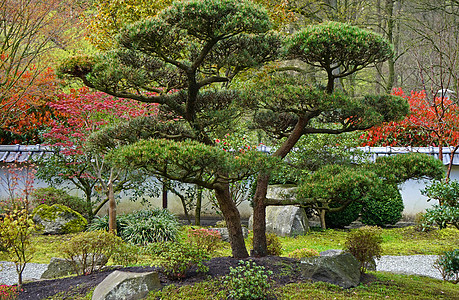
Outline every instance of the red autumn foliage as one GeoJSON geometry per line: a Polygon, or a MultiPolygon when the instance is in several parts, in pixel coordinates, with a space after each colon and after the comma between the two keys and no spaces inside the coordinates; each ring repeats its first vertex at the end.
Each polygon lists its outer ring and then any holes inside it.
{"type": "Polygon", "coordinates": [[[53,122],[53,113],[48,104],[53,102],[58,91],[58,82],[55,77],[54,71],[49,68],[45,70],[35,78],[33,67],[30,71],[25,72],[8,92],[5,98],[2,99],[0,104],[2,108],[0,115],[0,119],[4,133],[0,138],[0,144],[37,143],[41,141],[39,131],[43,130],[53,122]]]}
{"type": "Polygon", "coordinates": [[[395,89],[393,94],[403,97],[409,102],[410,106],[411,114],[400,121],[385,123],[380,126],[369,129],[361,136],[362,141],[362,146],[395,146],[402,147],[411,146],[415,147],[428,146],[444,147],[445,146],[456,146],[459,141],[459,106],[450,99],[442,97],[436,97],[432,100],[427,97],[425,91],[418,92],[412,91],[410,95],[405,95],[402,89],[395,89]]]}
{"type": "Polygon", "coordinates": [[[147,104],[132,100],[116,98],[101,92],[91,92],[86,86],[77,90],[71,90],[70,93],[58,95],[58,100],[54,102],[49,102],[48,105],[59,117],[51,122],[51,129],[43,135],[51,146],[62,146],[66,155],[81,154],[85,142],[89,135],[98,130],[105,125],[115,122],[125,121],[136,117],[153,114],[157,114],[157,104],[147,104]]]}

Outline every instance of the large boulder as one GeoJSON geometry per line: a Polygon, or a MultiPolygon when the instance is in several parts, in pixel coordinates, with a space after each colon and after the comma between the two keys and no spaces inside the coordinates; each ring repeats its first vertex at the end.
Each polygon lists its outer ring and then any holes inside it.
{"type": "Polygon", "coordinates": [[[67,261],[66,259],[62,258],[53,257],[51,259],[47,269],[41,276],[41,279],[51,279],[69,275],[73,274],[77,274],[76,273],[71,262],[67,261]]]}
{"type": "MultiPolygon", "coordinates": [[[[309,225],[308,219],[304,209],[294,206],[270,206],[266,207],[266,232],[270,233],[274,233],[279,236],[292,236],[301,235],[306,233],[310,230],[309,225]]],[[[252,230],[253,226],[253,216],[251,216],[249,220],[249,229],[252,230]]]]}
{"type": "Polygon", "coordinates": [[[42,227],[44,234],[63,234],[80,232],[84,230],[87,224],[87,220],[79,213],[63,205],[57,204],[50,206],[43,204],[34,209],[33,213],[33,219],[35,223],[42,227]]]}
{"type": "MultiPolygon", "coordinates": [[[[270,206],[266,207],[266,232],[274,233],[279,236],[291,236],[300,235],[306,233],[310,230],[307,216],[303,208],[290,205],[284,206],[270,206]]],[[[293,199],[295,198],[297,187],[292,185],[270,185],[268,188],[266,198],[278,200],[293,199]]],[[[249,229],[253,229],[253,214],[249,220],[249,229]]]]}
{"type": "Polygon", "coordinates": [[[341,286],[341,287],[346,288],[356,287],[360,282],[360,276],[359,263],[354,256],[349,253],[342,253],[342,254],[331,256],[321,256],[306,258],[302,258],[300,267],[303,277],[315,281],[322,281],[341,286]]]}
{"type": "Polygon", "coordinates": [[[159,290],[161,286],[157,272],[139,273],[135,273],[118,271],[114,271],[103,280],[95,289],[93,293],[92,300],[117,300],[121,299],[126,300],[133,300],[142,299],[146,297],[150,291],[159,290]]]}
{"type": "MultiPolygon", "coordinates": [[[[73,264],[70,260],[62,258],[52,257],[46,271],[42,274],[41,279],[51,279],[65,276],[69,275],[76,274],[76,272],[73,264]]],[[[105,255],[101,254],[96,257],[90,252],[86,258],[86,264],[87,266],[91,265],[93,258],[96,266],[100,267],[106,265],[109,259],[105,255]]],[[[74,260],[77,262],[82,261],[81,256],[74,260]]],[[[82,269],[82,265],[78,262],[77,269],[82,269]]]]}

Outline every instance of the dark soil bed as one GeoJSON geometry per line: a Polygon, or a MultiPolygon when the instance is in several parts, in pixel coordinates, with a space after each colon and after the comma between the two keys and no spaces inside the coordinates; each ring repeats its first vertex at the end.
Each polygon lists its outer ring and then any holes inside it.
{"type": "MultiPolygon", "coordinates": [[[[77,276],[60,279],[31,282],[23,284],[22,291],[19,295],[18,299],[23,300],[28,299],[32,300],[45,299],[60,293],[65,295],[64,299],[71,299],[77,295],[85,295],[107,277],[113,270],[109,270],[82,276],[77,276]]],[[[260,258],[248,258],[255,261],[257,265],[263,266],[268,270],[274,271],[274,285],[284,285],[290,283],[304,281],[297,269],[299,262],[293,259],[283,257],[271,256],[260,258]]],[[[187,274],[187,277],[179,281],[172,281],[160,273],[161,284],[164,286],[171,284],[179,286],[192,284],[212,278],[216,278],[228,274],[230,267],[237,267],[239,260],[228,257],[216,257],[205,263],[209,268],[209,272],[205,273],[197,273],[192,271],[187,274]]],[[[154,267],[128,267],[126,268],[117,268],[120,270],[132,272],[150,272],[158,269],[154,267]]]]}
{"type": "MultiPolygon", "coordinates": [[[[107,277],[114,269],[106,271],[98,272],[90,275],[69,277],[61,279],[37,281],[23,284],[23,290],[19,295],[18,300],[34,300],[45,299],[59,294],[65,297],[58,299],[72,299],[78,295],[85,295],[107,277]]],[[[291,283],[308,281],[301,277],[299,270],[299,261],[294,259],[283,257],[271,256],[260,258],[248,258],[257,264],[265,267],[265,269],[273,272],[273,282],[274,286],[282,286],[291,283]]],[[[213,278],[217,278],[228,274],[230,267],[237,267],[239,260],[229,257],[216,257],[205,263],[209,268],[208,273],[198,273],[194,271],[190,271],[185,278],[179,281],[172,281],[159,272],[160,281],[163,287],[172,284],[177,286],[190,285],[213,278]]],[[[154,267],[128,267],[126,268],[118,268],[117,270],[132,272],[149,272],[159,270],[154,267]]],[[[368,283],[377,279],[372,275],[366,274],[361,280],[362,283],[368,283]]]]}

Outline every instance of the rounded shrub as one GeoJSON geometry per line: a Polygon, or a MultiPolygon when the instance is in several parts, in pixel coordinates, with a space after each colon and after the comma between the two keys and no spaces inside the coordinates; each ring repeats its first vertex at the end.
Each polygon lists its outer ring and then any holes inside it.
{"type": "Polygon", "coordinates": [[[272,233],[267,233],[266,235],[267,247],[267,251],[268,255],[279,256],[282,254],[282,245],[279,238],[276,234],[272,233]]]}
{"type": "MultiPolygon", "coordinates": [[[[362,207],[361,203],[356,202],[352,202],[352,203],[342,210],[337,212],[330,212],[326,213],[325,218],[326,224],[328,228],[342,228],[348,226],[359,218],[362,207]]],[[[329,206],[333,208],[333,203],[329,206]]]]}
{"type": "Polygon", "coordinates": [[[380,226],[393,225],[399,221],[402,217],[402,213],[404,208],[403,200],[397,187],[390,185],[383,185],[381,189],[376,189],[371,191],[368,196],[363,199],[360,220],[363,224],[374,226],[380,226]]]}
{"type": "Polygon", "coordinates": [[[169,279],[176,280],[187,277],[187,272],[192,268],[196,268],[200,272],[208,272],[208,267],[203,264],[204,261],[210,259],[210,255],[204,248],[185,242],[166,242],[164,243],[157,243],[151,244],[146,247],[146,252],[153,256],[159,258],[160,271],[164,273],[169,279]]]}
{"type": "Polygon", "coordinates": [[[121,245],[124,243],[120,238],[112,234],[102,230],[99,231],[83,232],[76,235],[69,240],[65,242],[60,246],[60,250],[66,259],[70,261],[78,275],[89,274],[100,269],[113,254],[122,249],[121,245]],[[105,263],[99,263],[103,257],[105,262],[105,263]]]}
{"type": "Polygon", "coordinates": [[[64,205],[81,214],[86,217],[88,217],[88,212],[90,212],[92,208],[82,199],[78,197],[69,195],[66,191],[52,187],[48,187],[44,188],[37,188],[31,195],[31,203],[33,208],[38,206],[44,204],[51,206],[55,204],[59,204],[64,205]]]}
{"type": "Polygon", "coordinates": [[[359,261],[360,267],[360,272],[364,274],[369,267],[374,264],[374,259],[381,257],[382,250],[381,245],[382,241],[381,233],[381,229],[377,227],[365,226],[358,229],[350,231],[348,235],[344,247],[345,251],[350,253],[359,261]]]}

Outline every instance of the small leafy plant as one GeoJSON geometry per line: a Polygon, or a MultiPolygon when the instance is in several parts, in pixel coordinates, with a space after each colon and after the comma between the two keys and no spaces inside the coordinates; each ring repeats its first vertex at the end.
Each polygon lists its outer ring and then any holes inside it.
{"type": "Polygon", "coordinates": [[[272,233],[268,233],[266,234],[267,246],[267,251],[268,255],[279,256],[282,254],[282,245],[279,238],[276,234],[272,233]]]}
{"type": "Polygon", "coordinates": [[[246,300],[265,299],[269,296],[271,287],[269,276],[273,275],[272,271],[265,271],[264,266],[258,266],[254,261],[244,261],[240,260],[237,268],[230,267],[230,274],[224,277],[224,284],[227,288],[229,292],[228,298],[236,300],[246,300]]]}
{"type": "Polygon", "coordinates": [[[190,244],[195,247],[199,247],[203,248],[206,252],[210,254],[214,251],[222,246],[221,234],[217,231],[203,228],[199,228],[197,229],[192,229],[188,230],[187,236],[190,244]]]}
{"type": "Polygon", "coordinates": [[[112,255],[121,249],[123,242],[120,238],[106,231],[92,231],[90,232],[84,232],[77,235],[62,244],[60,250],[66,259],[71,262],[75,271],[78,275],[89,274],[99,270],[105,263],[101,262],[101,258],[105,257],[107,261],[112,255]]]}
{"type": "Polygon", "coordinates": [[[210,256],[205,249],[183,242],[167,242],[163,243],[151,244],[148,248],[148,252],[153,255],[159,257],[161,270],[169,279],[176,280],[185,278],[189,270],[195,267],[200,272],[208,272],[208,267],[203,264],[204,261],[210,259],[210,256]]]}
{"type": "Polygon", "coordinates": [[[303,249],[297,249],[289,253],[288,257],[298,259],[310,257],[319,256],[319,252],[317,250],[313,249],[305,248],[301,248],[303,249]]]}
{"type": "Polygon", "coordinates": [[[369,226],[365,226],[350,232],[347,237],[344,247],[345,250],[350,253],[359,261],[360,265],[360,271],[363,275],[369,267],[374,263],[374,259],[380,259],[382,251],[381,245],[382,241],[381,232],[380,228],[376,227],[369,226]]]}
{"type": "Polygon", "coordinates": [[[18,281],[19,285],[22,285],[22,274],[28,262],[30,262],[35,251],[35,247],[31,242],[32,235],[37,231],[37,229],[32,219],[25,208],[20,210],[13,210],[8,212],[4,217],[2,222],[0,222],[0,243],[5,250],[10,260],[14,262],[18,276],[18,281]]]}
{"type": "Polygon", "coordinates": [[[437,259],[438,260],[434,263],[434,267],[440,271],[442,276],[444,280],[449,280],[456,284],[459,283],[459,249],[456,249],[452,251],[447,251],[437,259]]]}
{"type": "MultiPolygon", "coordinates": [[[[276,256],[280,256],[282,253],[282,245],[278,236],[274,233],[266,233],[267,253],[269,255],[276,256]]],[[[254,243],[253,242],[253,235],[251,234],[250,233],[249,238],[250,244],[254,243]]]]}

